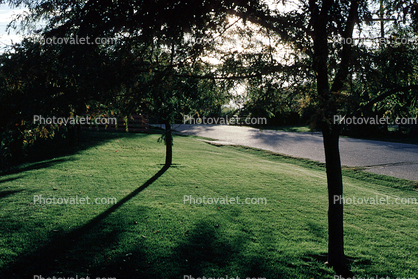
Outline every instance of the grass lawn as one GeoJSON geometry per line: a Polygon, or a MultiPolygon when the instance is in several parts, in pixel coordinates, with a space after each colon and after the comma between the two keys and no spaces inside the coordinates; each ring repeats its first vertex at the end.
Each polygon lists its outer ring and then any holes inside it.
{"type": "MultiPolygon", "coordinates": [[[[89,132],[82,135],[82,143],[79,150],[69,154],[25,165],[11,173],[0,177],[0,278],[41,278],[34,276],[52,277],[127,278],[177,278],[186,279],[202,277],[255,278],[333,278],[333,271],[324,265],[324,255],[327,251],[327,193],[324,166],[318,163],[280,156],[263,151],[231,146],[215,147],[191,137],[175,136],[173,166],[163,170],[165,146],[157,141],[159,134],[120,134],[89,132]],[[192,204],[184,202],[185,196],[195,198],[211,198],[239,197],[242,203],[247,198],[266,198],[267,204],[192,204]],[[69,203],[76,198],[89,198],[91,203],[97,198],[104,198],[105,204],[64,204],[64,197],[69,203]],[[40,194],[44,198],[61,198],[61,204],[39,204],[40,194]]],[[[418,205],[387,204],[383,205],[350,205],[345,205],[345,250],[350,259],[352,270],[357,277],[418,277],[418,252],[417,245],[418,205]]],[[[392,201],[396,198],[418,198],[417,187],[413,182],[366,173],[355,169],[344,169],[345,197],[386,197],[392,201]]]]}
{"type": "Polygon", "coordinates": [[[309,125],[294,125],[290,126],[267,126],[266,128],[262,128],[262,129],[271,130],[281,131],[290,132],[311,132],[309,125]]]}

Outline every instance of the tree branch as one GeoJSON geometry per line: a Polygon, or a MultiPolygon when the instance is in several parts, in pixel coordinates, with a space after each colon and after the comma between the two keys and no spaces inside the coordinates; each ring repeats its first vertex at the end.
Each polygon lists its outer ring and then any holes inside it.
{"type": "Polygon", "coordinates": [[[376,97],[368,102],[364,105],[359,107],[358,111],[361,110],[365,110],[370,108],[376,103],[383,100],[388,97],[396,93],[401,92],[406,92],[410,90],[414,89],[418,90],[418,85],[409,85],[411,86],[398,87],[390,90],[376,97]]]}
{"type": "MultiPolygon", "coordinates": [[[[331,92],[337,92],[341,90],[348,75],[348,71],[351,59],[352,53],[351,44],[344,44],[342,52],[342,59],[339,68],[331,88],[331,92]]],[[[352,0],[348,18],[347,17],[346,27],[343,33],[345,39],[352,38],[355,23],[358,18],[358,8],[359,4],[357,0],[352,0]]]]}

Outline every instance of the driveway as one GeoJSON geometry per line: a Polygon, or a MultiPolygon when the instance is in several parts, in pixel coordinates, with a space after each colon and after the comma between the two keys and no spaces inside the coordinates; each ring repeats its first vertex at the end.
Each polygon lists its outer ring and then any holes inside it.
{"type": "MultiPolygon", "coordinates": [[[[239,145],[262,149],[295,157],[310,159],[324,163],[325,159],[322,136],[320,133],[300,133],[277,131],[227,125],[200,125],[176,124],[172,126],[177,132],[182,134],[193,135],[215,139],[221,144],[230,144],[239,145]]],[[[378,174],[382,174],[406,179],[418,181],[418,145],[367,140],[348,138],[340,138],[340,152],[342,165],[352,167],[365,167],[367,171],[378,174]]]]}

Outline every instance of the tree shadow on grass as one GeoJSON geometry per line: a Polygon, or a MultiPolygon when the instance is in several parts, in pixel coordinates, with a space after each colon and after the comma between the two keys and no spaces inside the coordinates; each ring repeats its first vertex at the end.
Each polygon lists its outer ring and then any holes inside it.
{"type": "Polygon", "coordinates": [[[3,179],[0,180],[0,184],[7,182],[13,181],[21,178],[25,176],[26,175],[19,175],[21,176],[14,177],[3,179]]]}
{"type": "MultiPolygon", "coordinates": [[[[219,225],[213,218],[209,219],[205,218],[199,219],[186,231],[173,239],[165,239],[163,233],[153,233],[143,237],[135,226],[136,221],[143,221],[145,225],[147,212],[155,209],[144,206],[122,206],[132,199],[157,180],[167,171],[168,167],[164,167],[146,182],[117,203],[82,226],[68,233],[48,231],[49,241],[31,251],[25,252],[0,272],[0,278],[15,279],[36,279],[35,274],[44,278],[56,276],[56,278],[77,277],[130,279],[135,278],[192,278],[184,276],[202,277],[216,277],[265,278],[310,278],[311,271],[304,266],[295,266],[293,271],[288,265],[296,258],[280,251],[270,252],[256,239],[250,237],[248,232],[241,230],[237,230],[232,234],[223,229],[225,224],[219,225]],[[296,276],[301,274],[307,277],[296,276]]],[[[321,271],[319,278],[326,278],[327,273],[321,271]]]]}
{"type": "MultiPolygon", "coordinates": [[[[163,253],[164,250],[160,248],[158,244],[149,244],[145,241],[129,250],[127,253],[108,265],[97,266],[94,274],[98,274],[104,276],[114,275],[118,279],[141,278],[163,278],[172,279],[195,278],[216,278],[220,277],[227,278],[248,278],[280,278],[276,267],[266,265],[266,260],[262,255],[256,256],[252,254],[245,254],[247,245],[250,240],[242,235],[238,236],[226,236],[222,235],[211,221],[204,219],[196,223],[194,227],[178,238],[170,253],[163,253]]],[[[154,237],[158,239],[159,235],[154,237]]],[[[150,243],[154,242],[150,239],[150,243]]]]}
{"type": "MultiPolygon", "coordinates": [[[[59,159],[52,159],[42,162],[35,163],[31,164],[27,164],[19,166],[13,167],[13,168],[3,172],[2,175],[10,175],[14,174],[21,173],[32,170],[47,168],[53,165],[61,163],[72,160],[75,160],[73,159],[66,158],[63,158],[59,159]]],[[[14,180],[19,178],[13,178],[9,179],[5,179],[0,182],[1,183],[14,180]]]]}
{"type": "Polygon", "coordinates": [[[1,191],[0,194],[0,199],[3,198],[8,197],[6,196],[12,195],[23,191],[25,191],[21,189],[19,190],[11,190],[1,191]]]}
{"type": "Polygon", "coordinates": [[[267,251],[261,246],[257,250],[253,247],[258,245],[245,234],[226,234],[216,227],[213,222],[203,218],[191,229],[185,234],[176,239],[176,245],[172,247],[171,253],[163,253],[158,244],[150,244],[145,241],[133,248],[110,264],[97,266],[94,274],[105,276],[114,275],[117,279],[144,278],[189,279],[194,278],[256,278],[260,279],[275,278],[332,278],[332,274],[321,267],[321,263],[315,262],[307,264],[293,264],[294,261],[300,261],[297,256],[291,255],[277,251],[273,253],[267,251]]]}
{"type": "MultiPolygon", "coordinates": [[[[108,227],[103,225],[103,221],[111,214],[154,182],[162,175],[164,174],[169,167],[165,166],[141,186],[132,192],[117,203],[82,226],[66,234],[62,235],[57,234],[51,236],[51,240],[46,244],[35,251],[23,255],[7,267],[5,271],[0,271],[0,278],[17,278],[21,279],[26,278],[34,278],[34,275],[41,275],[45,277],[52,276],[56,276],[66,272],[68,276],[67,270],[74,272],[73,267],[77,268],[77,274],[89,274],[88,265],[86,268],[85,255],[77,257],[81,253],[92,253],[92,257],[97,257],[104,249],[116,241],[119,234],[119,226],[108,227]],[[82,259],[81,263],[78,259],[82,259]]],[[[115,222],[120,222],[123,220],[119,219],[115,222]]]]}

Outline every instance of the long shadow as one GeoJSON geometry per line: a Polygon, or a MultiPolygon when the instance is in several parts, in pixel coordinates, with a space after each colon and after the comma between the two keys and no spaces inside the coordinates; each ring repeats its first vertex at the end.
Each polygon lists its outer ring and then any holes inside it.
{"type": "MultiPolygon", "coordinates": [[[[48,161],[43,162],[35,163],[22,167],[18,166],[5,171],[0,175],[10,175],[24,172],[32,170],[39,169],[47,168],[51,166],[56,164],[61,163],[72,160],[74,159],[62,158],[60,159],[52,159],[48,161]]],[[[15,180],[14,178],[10,179],[5,179],[1,181],[0,182],[1,183],[8,181],[15,180]]]]}
{"type": "Polygon", "coordinates": [[[108,209],[91,220],[86,224],[79,228],[66,235],[66,238],[73,240],[83,234],[87,230],[96,225],[101,221],[128,201],[134,197],[154,182],[168,170],[169,166],[164,165],[162,169],[157,172],[154,176],[147,181],[141,186],[132,192],[117,203],[108,209]]]}
{"type": "MultiPolygon", "coordinates": [[[[35,251],[22,256],[16,260],[3,271],[0,270],[0,278],[15,278],[19,279],[28,278],[33,278],[34,275],[42,274],[42,276],[52,273],[57,270],[57,264],[65,262],[67,252],[80,249],[79,244],[79,240],[84,236],[89,239],[89,232],[103,220],[107,217],[158,179],[162,175],[164,174],[169,167],[165,166],[141,186],[132,192],[117,203],[82,226],[66,234],[52,236],[52,240],[35,251]]],[[[118,231],[107,233],[100,234],[100,239],[91,239],[96,243],[108,243],[117,238],[118,231]]],[[[86,249],[92,248],[91,246],[86,249]]]]}
{"type": "Polygon", "coordinates": [[[2,179],[0,180],[0,184],[7,182],[16,180],[21,178],[25,176],[26,175],[21,175],[19,176],[10,178],[2,179]]]}
{"type": "Polygon", "coordinates": [[[23,191],[25,190],[9,190],[7,191],[1,191],[0,194],[0,199],[3,198],[8,197],[6,196],[12,195],[19,192],[23,191]]]}
{"type": "MultiPolygon", "coordinates": [[[[0,199],[2,199],[14,194],[24,191],[23,189],[20,189],[16,190],[8,190],[0,191],[0,199]]],[[[25,176],[26,175],[19,175],[19,176],[8,178],[2,179],[0,180],[0,184],[12,181],[17,180],[25,176]]],[[[7,190],[10,187],[6,187],[7,190]]],[[[3,186],[2,188],[4,188],[3,186]]]]}

